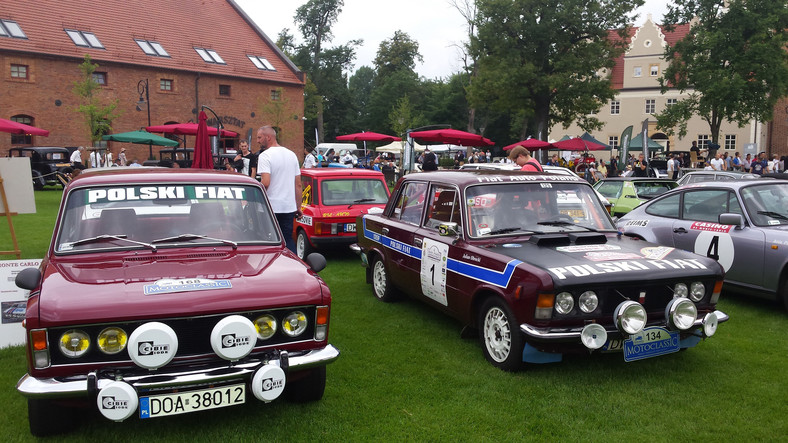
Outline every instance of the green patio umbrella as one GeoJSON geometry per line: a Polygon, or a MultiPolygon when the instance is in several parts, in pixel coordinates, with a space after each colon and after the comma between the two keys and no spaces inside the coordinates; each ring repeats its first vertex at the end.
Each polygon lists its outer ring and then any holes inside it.
{"type": "Polygon", "coordinates": [[[141,130],[115,134],[110,134],[102,136],[102,140],[123,142],[139,144],[146,144],[162,146],[170,146],[172,147],[180,145],[178,141],[173,140],[141,130]]]}

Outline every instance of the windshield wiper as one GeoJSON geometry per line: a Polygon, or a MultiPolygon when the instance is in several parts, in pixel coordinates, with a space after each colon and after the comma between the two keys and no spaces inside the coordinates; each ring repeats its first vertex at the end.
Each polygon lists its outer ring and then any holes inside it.
{"type": "Polygon", "coordinates": [[[582,228],[592,232],[599,232],[597,229],[593,228],[567,221],[561,220],[553,220],[551,221],[537,222],[538,225],[559,226],[570,226],[582,228]]]}
{"type": "Polygon", "coordinates": [[[96,243],[115,240],[123,240],[128,242],[146,247],[155,251],[158,249],[153,244],[141,242],[133,240],[127,238],[127,235],[123,234],[118,235],[100,235],[93,237],[83,239],[70,243],[69,246],[73,247],[87,244],[96,243]]]}
{"type": "Polygon", "coordinates": [[[203,235],[187,233],[183,234],[154,240],[150,243],[165,243],[183,241],[187,241],[199,239],[203,239],[207,240],[220,242],[229,245],[233,247],[233,249],[237,249],[237,243],[230,240],[214,238],[203,235]]]}
{"type": "Polygon", "coordinates": [[[513,232],[518,231],[530,233],[535,234],[544,234],[543,232],[524,228],[520,227],[509,227],[505,228],[501,228],[493,230],[487,234],[492,235],[504,234],[513,232]]]}
{"type": "Polygon", "coordinates": [[[788,216],[772,211],[757,211],[758,214],[766,215],[775,218],[784,220],[788,220],[788,216]]]}
{"type": "Polygon", "coordinates": [[[353,203],[352,203],[348,205],[348,209],[350,209],[353,205],[363,203],[371,202],[377,200],[374,198],[361,198],[363,199],[354,200],[353,203]]]}

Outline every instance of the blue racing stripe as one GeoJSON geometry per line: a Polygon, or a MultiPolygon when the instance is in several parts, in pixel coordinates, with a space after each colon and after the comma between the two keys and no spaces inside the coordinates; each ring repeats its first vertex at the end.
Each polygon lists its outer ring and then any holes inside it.
{"type": "Polygon", "coordinates": [[[363,224],[364,236],[369,239],[380,244],[385,247],[420,260],[422,253],[421,249],[404,243],[378,233],[371,231],[366,228],[366,218],[362,218],[363,224]]]}

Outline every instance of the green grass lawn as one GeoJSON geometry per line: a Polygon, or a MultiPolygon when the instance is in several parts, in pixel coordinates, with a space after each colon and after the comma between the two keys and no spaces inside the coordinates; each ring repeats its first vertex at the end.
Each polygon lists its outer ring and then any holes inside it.
{"type": "MultiPolygon", "coordinates": [[[[725,294],[718,307],[732,316],[712,338],[687,351],[627,364],[620,354],[567,357],[562,363],[531,367],[519,373],[505,373],[486,363],[477,340],[460,338],[460,324],[411,299],[395,304],[380,303],[372,296],[357,257],[340,251],[327,254],[329,266],[321,273],[333,292],[330,341],[343,352],[338,361],[328,367],[328,380],[324,400],[309,404],[294,404],[279,400],[267,405],[254,400],[244,406],[146,421],[135,418],[115,424],[92,412],[84,426],[57,441],[479,441],[720,441],[787,441],[788,429],[785,371],[788,360],[788,315],[776,304],[725,294]]],[[[26,370],[21,346],[0,350],[0,421],[5,441],[33,441],[27,428],[25,399],[15,392],[15,383],[26,370]]],[[[48,192],[35,193],[43,217],[44,204],[57,205],[48,192]]],[[[37,235],[48,239],[51,234],[55,211],[48,211],[53,220],[43,223],[37,235]]],[[[30,246],[32,257],[41,257],[45,248],[30,246]]]]}

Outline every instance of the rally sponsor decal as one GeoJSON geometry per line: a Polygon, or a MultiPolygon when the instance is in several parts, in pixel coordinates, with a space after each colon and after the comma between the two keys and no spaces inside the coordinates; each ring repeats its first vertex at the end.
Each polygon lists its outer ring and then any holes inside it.
{"type": "Polygon", "coordinates": [[[725,233],[729,233],[733,226],[731,225],[724,225],[716,223],[708,222],[694,222],[690,227],[690,229],[695,230],[708,231],[712,232],[725,233]]]}
{"type": "Polygon", "coordinates": [[[584,258],[591,261],[608,261],[621,260],[638,259],[642,258],[641,256],[633,253],[623,252],[599,251],[591,251],[585,254],[584,258]]]}
{"type": "Polygon", "coordinates": [[[532,175],[524,176],[520,175],[502,176],[491,175],[489,176],[483,176],[477,177],[477,181],[482,183],[499,182],[511,182],[534,181],[561,181],[574,182],[583,180],[576,176],[566,175],[544,176],[546,175],[532,175]]]}
{"type": "Polygon", "coordinates": [[[696,259],[684,259],[644,260],[629,260],[601,263],[574,265],[546,269],[560,280],[564,280],[570,277],[583,277],[600,274],[625,272],[638,272],[660,270],[665,270],[692,269],[703,270],[707,269],[705,265],[696,259]]]}
{"type": "Polygon", "coordinates": [[[671,247],[660,246],[658,247],[645,247],[640,250],[644,257],[648,259],[657,260],[662,260],[675,249],[671,247]]]}
{"type": "Polygon", "coordinates": [[[193,279],[161,279],[152,284],[144,285],[144,295],[151,295],[167,293],[188,292],[201,290],[224,289],[231,289],[232,287],[230,280],[215,280],[197,278],[193,279]]]}
{"type": "Polygon", "coordinates": [[[95,188],[87,190],[87,199],[89,204],[125,201],[179,199],[211,199],[242,200],[246,199],[246,191],[244,187],[234,186],[143,186],[127,187],[95,188]]]}
{"type": "Polygon", "coordinates": [[[303,215],[302,216],[296,218],[297,222],[298,222],[304,225],[311,226],[313,225],[313,219],[311,216],[303,215]]]}
{"type": "Polygon", "coordinates": [[[449,247],[447,244],[424,238],[422,248],[422,256],[420,274],[420,279],[422,291],[425,296],[438,302],[445,306],[447,305],[446,288],[446,275],[449,247]]]}
{"type": "Polygon", "coordinates": [[[326,212],[322,213],[322,217],[327,217],[325,218],[332,217],[347,217],[351,215],[352,214],[348,211],[340,211],[336,212],[326,212]]]}
{"type": "Polygon", "coordinates": [[[628,220],[621,225],[624,226],[633,226],[644,227],[648,225],[649,224],[649,220],[628,220]]]}
{"type": "Polygon", "coordinates": [[[597,244],[595,245],[580,245],[564,246],[556,247],[556,251],[563,252],[580,252],[603,251],[609,251],[618,250],[622,249],[618,246],[605,244],[597,244]]]}

